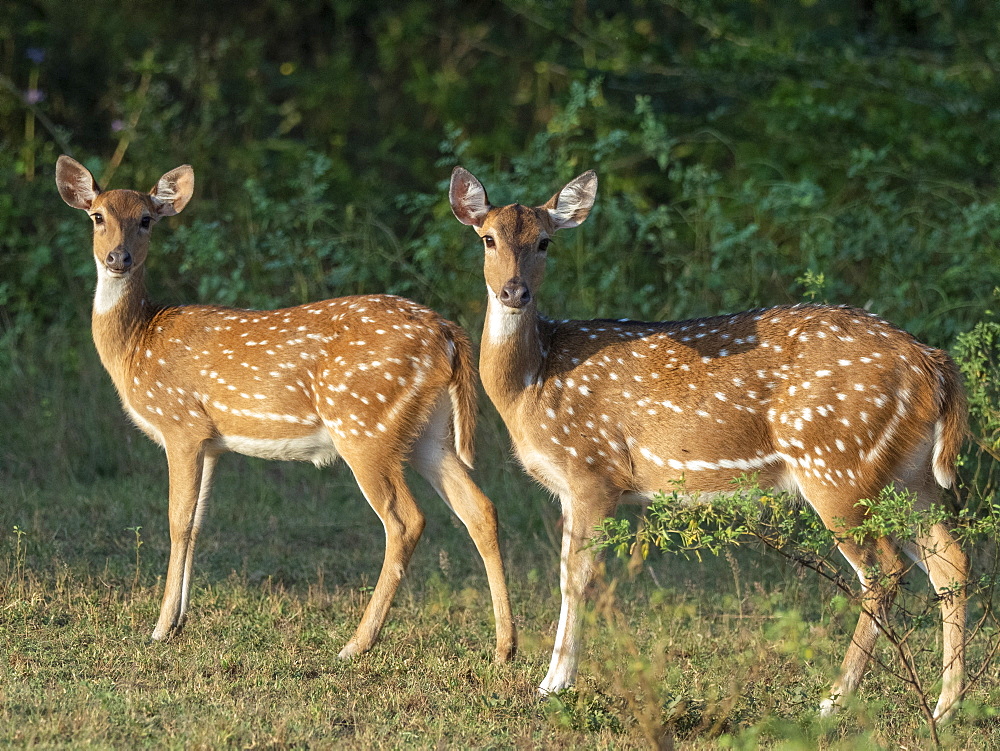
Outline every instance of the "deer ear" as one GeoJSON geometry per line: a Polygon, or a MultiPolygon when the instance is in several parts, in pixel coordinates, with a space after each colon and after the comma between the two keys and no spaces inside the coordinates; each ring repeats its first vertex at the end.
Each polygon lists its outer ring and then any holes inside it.
{"type": "Polygon", "coordinates": [[[481,183],[470,172],[457,165],[452,172],[449,195],[452,210],[458,220],[464,224],[476,227],[481,227],[491,207],[485,190],[481,183]]]}
{"type": "Polygon", "coordinates": [[[194,186],[194,173],[192,167],[188,165],[183,165],[167,173],[162,176],[150,193],[159,216],[171,216],[181,212],[190,200],[193,194],[194,186]]]}
{"type": "Polygon", "coordinates": [[[598,183],[596,171],[589,170],[571,181],[550,199],[542,208],[547,210],[555,225],[556,229],[562,229],[576,227],[586,219],[595,201],[598,183]]]}
{"type": "Polygon", "coordinates": [[[56,170],[56,183],[61,197],[70,207],[85,210],[90,208],[94,200],[101,192],[91,173],[80,163],[68,156],[62,155],[57,159],[56,170]]]}

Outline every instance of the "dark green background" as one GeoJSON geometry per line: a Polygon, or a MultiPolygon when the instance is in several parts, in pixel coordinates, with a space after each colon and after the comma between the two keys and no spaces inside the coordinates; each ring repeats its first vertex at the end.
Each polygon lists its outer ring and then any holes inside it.
{"type": "Polygon", "coordinates": [[[0,8],[0,323],[6,348],[43,326],[79,321],[87,315],[93,273],[84,218],[61,204],[52,181],[54,160],[64,150],[86,163],[110,187],[149,187],[160,174],[183,162],[196,168],[196,197],[183,216],[157,227],[149,285],[162,301],[274,306],[360,291],[405,293],[458,319],[477,335],[484,305],[478,245],[448,212],[445,186],[452,166],[460,162],[482,178],[495,202],[542,202],[577,173],[596,167],[601,178],[597,210],[583,228],[559,237],[541,307],[555,316],[687,317],[814,297],[868,307],[938,347],[985,316],[1000,282],[1000,207],[997,196],[999,16],[995,3],[920,0],[764,2],[427,1],[374,3],[348,0],[237,2],[3,1],[0,8]],[[32,86],[45,96],[32,108],[21,97],[32,86]],[[823,274],[823,284],[804,284],[805,273],[823,274]]]}

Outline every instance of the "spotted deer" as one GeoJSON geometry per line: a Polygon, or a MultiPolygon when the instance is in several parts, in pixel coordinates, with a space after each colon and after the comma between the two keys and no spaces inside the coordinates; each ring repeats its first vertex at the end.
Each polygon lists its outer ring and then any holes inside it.
{"type": "Polygon", "coordinates": [[[353,296],[265,312],[204,305],[158,306],[149,301],[144,278],[151,228],[159,219],[179,213],[193,196],[193,168],[183,165],[163,175],[149,193],[127,190],[101,191],[88,169],[65,155],[58,158],[55,181],[66,204],[87,212],[92,220],[97,282],[92,317],[93,340],[130,419],[166,452],[169,472],[170,557],[160,615],[151,638],[164,641],[182,629],[188,609],[194,550],[218,457],[227,451],[269,459],[310,461],[322,467],[343,456],[365,497],[383,523],[386,540],[383,567],[358,629],[338,655],[345,660],[369,649],[377,638],[425,520],[404,480],[404,464],[409,462],[431,485],[467,527],[484,562],[493,601],[497,661],[509,660],[515,649],[515,637],[493,505],[470,478],[476,410],[476,379],[468,338],[458,326],[412,301],[389,295],[353,296]]]}
{"type": "MultiPolygon", "coordinates": [[[[863,310],[819,305],[785,306],[680,322],[643,322],[627,320],[548,320],[536,308],[551,238],[556,231],[584,222],[595,200],[598,176],[590,170],[570,182],[541,207],[492,206],[480,181],[459,166],[451,174],[450,203],[457,220],[474,228],[484,244],[488,308],[479,357],[483,386],[508,428],[516,454],[527,473],[559,498],[563,513],[560,578],[562,603],[551,664],[539,690],[545,693],[571,686],[578,670],[581,605],[594,570],[595,552],[588,544],[596,526],[623,501],[644,502],[681,481],[689,494],[728,491],[735,477],[756,472],[761,484],[801,495],[834,533],[859,525],[866,513],[857,501],[874,498],[888,485],[912,491],[920,508],[938,502],[937,485],[948,488],[955,482],[955,460],[965,433],[965,400],[957,371],[951,359],[863,310]]],[[[934,715],[946,717],[962,694],[968,560],[943,524],[909,541],[839,537],[839,549],[861,579],[866,601],[838,678],[821,708],[826,715],[859,684],[879,632],[878,620],[892,601],[893,587],[875,584],[874,569],[891,576],[902,570],[901,551],[921,565],[941,598],[944,658],[943,687],[934,715]]]]}

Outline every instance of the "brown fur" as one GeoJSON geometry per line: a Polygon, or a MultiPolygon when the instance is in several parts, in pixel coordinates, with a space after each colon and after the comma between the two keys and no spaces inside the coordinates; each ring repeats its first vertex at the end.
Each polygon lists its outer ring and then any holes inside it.
{"type": "Polygon", "coordinates": [[[497,661],[511,659],[516,642],[498,540],[495,508],[467,474],[473,459],[476,378],[467,337],[459,327],[417,303],[390,295],[346,297],[272,311],[252,311],[200,305],[159,307],[149,302],[144,277],[151,227],[159,218],[179,212],[191,198],[195,176],[187,165],[163,175],[149,194],[126,190],[101,191],[87,170],[67,156],[57,162],[57,186],[67,204],[88,212],[94,223],[93,249],[98,278],[92,322],[95,345],[132,421],[165,450],[168,460],[171,549],[162,606],[153,639],[168,639],[185,623],[195,547],[218,455],[230,451],[271,459],[306,460],[322,465],[343,456],[385,529],[386,547],[382,571],[360,625],[339,656],[349,658],[372,647],[425,523],[404,479],[403,468],[408,461],[425,477],[466,525],[484,561],[494,604],[497,661]]]}
{"type": "MultiPolygon", "coordinates": [[[[865,311],[843,307],[808,305],[779,307],[691,321],[552,321],[539,316],[536,297],[545,272],[547,239],[558,230],[584,221],[596,195],[597,175],[584,172],[540,207],[492,207],[481,184],[468,172],[456,166],[449,193],[456,218],[474,227],[484,244],[488,309],[479,362],[483,385],[508,428],[516,452],[526,471],[560,499],[564,515],[561,576],[562,608],[550,669],[540,688],[544,692],[565,688],[575,679],[579,649],[581,604],[594,570],[593,529],[624,500],[648,499],[682,481],[687,492],[726,492],[740,475],[757,474],[761,485],[797,491],[835,533],[862,523],[867,508],[858,501],[875,498],[887,486],[912,491],[919,509],[940,501],[933,480],[949,486],[964,431],[965,404],[955,366],[948,357],[865,311]]],[[[946,718],[962,693],[967,559],[944,525],[939,524],[909,547],[893,539],[841,540],[840,550],[861,578],[866,594],[863,613],[824,711],[831,711],[861,680],[883,616],[894,596],[893,575],[903,571],[902,549],[920,559],[942,599],[944,685],[935,715],[946,718]],[[889,584],[869,581],[873,567],[889,577],[889,584]]]]}

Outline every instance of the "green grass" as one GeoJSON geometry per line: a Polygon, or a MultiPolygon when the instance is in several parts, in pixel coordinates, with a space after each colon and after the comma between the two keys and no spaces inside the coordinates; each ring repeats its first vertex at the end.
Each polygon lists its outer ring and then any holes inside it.
{"type": "MultiPolygon", "coordinates": [[[[656,555],[631,578],[624,562],[611,561],[586,626],[587,651],[577,689],[541,702],[534,692],[547,667],[558,611],[558,508],[510,462],[505,433],[487,407],[481,424],[477,478],[497,505],[521,650],[513,664],[494,666],[492,612],[483,569],[465,530],[419,480],[413,483],[429,522],[376,648],[349,664],[335,657],[356,626],[381,564],[383,530],[343,465],[327,469],[224,457],[198,548],[188,627],[173,643],[151,644],[168,550],[165,459],[159,450],[128,425],[89,345],[54,331],[37,352],[12,355],[0,388],[0,656],[0,742],[16,746],[352,748],[404,747],[643,748],[662,726],[671,729],[680,748],[869,748],[928,747],[929,737],[912,695],[883,668],[873,668],[855,705],[831,722],[821,723],[814,710],[841,659],[855,615],[818,579],[751,550],[701,563],[656,555]]],[[[995,707],[1000,703],[1000,681],[995,667],[972,693],[970,710],[943,731],[943,744],[954,749],[1000,746],[995,707]]],[[[936,618],[916,634],[926,678],[932,680],[940,661],[936,618]]],[[[978,640],[970,647],[973,668],[983,661],[978,640]]],[[[892,654],[884,643],[880,657],[891,666],[892,654]]]]}

